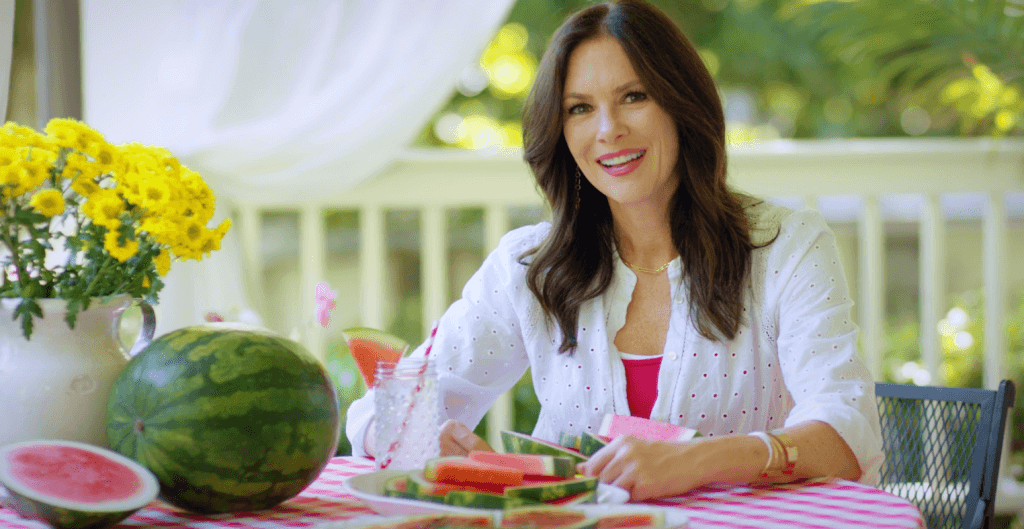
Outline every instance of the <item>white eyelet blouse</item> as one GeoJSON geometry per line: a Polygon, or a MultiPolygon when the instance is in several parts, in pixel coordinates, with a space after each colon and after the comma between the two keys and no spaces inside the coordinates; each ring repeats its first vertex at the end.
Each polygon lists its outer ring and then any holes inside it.
{"type": "MultiPolygon", "coordinates": [[[[681,279],[681,262],[678,257],[666,270],[674,287],[672,310],[651,418],[696,429],[709,437],[741,434],[790,426],[812,420],[824,421],[836,430],[857,457],[864,483],[876,484],[883,458],[880,428],[872,379],[856,348],[858,329],[849,316],[852,304],[832,233],[820,215],[810,210],[797,212],[762,202],[747,207],[754,244],[764,244],[778,233],[774,242],[753,252],[742,325],[733,341],[711,341],[698,334],[688,311],[688,279],[681,279]]],[[[510,231],[464,287],[462,298],[451,305],[441,319],[431,354],[436,360],[444,419],[452,418],[474,428],[498,396],[514,385],[529,367],[541,409],[533,436],[557,442],[560,432],[597,431],[604,413],[629,414],[624,368],[613,338],[623,326],[637,276],[616,256],[613,282],[603,295],[586,303],[580,311],[576,352],[572,356],[556,353],[562,338],[556,324],[546,324],[544,314],[525,282],[526,266],[520,264],[520,255],[542,242],[551,227],[547,222],[510,231]]],[[[346,428],[355,455],[363,455],[363,438],[373,412],[373,390],[349,406],[346,428]]],[[[423,355],[423,344],[412,355],[423,355]]]]}

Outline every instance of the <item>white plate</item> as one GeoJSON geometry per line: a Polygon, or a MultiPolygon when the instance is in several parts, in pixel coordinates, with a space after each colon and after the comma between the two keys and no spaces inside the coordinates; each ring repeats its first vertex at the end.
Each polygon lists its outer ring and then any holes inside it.
{"type": "MultiPolygon", "coordinates": [[[[409,471],[386,469],[347,478],[342,482],[348,493],[364,501],[378,514],[386,516],[400,516],[424,514],[455,513],[478,514],[482,511],[497,514],[499,523],[501,510],[453,506],[434,502],[384,496],[384,484],[388,479],[401,475],[407,475],[409,471]]],[[[568,506],[566,508],[582,511],[590,516],[657,510],[665,512],[665,525],[673,527],[685,527],[689,518],[679,509],[658,507],[641,504],[623,504],[628,498],[628,493],[621,488],[601,483],[598,487],[598,497],[606,500],[598,504],[584,504],[568,506]]],[[[340,525],[332,524],[323,527],[342,529],[383,522],[378,516],[370,519],[354,519],[340,525]]]]}

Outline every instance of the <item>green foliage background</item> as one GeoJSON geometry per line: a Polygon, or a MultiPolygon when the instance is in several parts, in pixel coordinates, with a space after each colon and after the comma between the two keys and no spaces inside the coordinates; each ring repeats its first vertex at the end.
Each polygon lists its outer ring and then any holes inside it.
{"type": "MultiPolygon", "coordinates": [[[[1024,135],[1024,0],[722,0],[648,0],[675,20],[705,58],[725,97],[727,110],[741,99],[753,102],[754,112],[746,126],[771,126],[783,137],[806,138],[845,137],[987,135],[1024,135]]],[[[594,2],[578,0],[519,0],[510,13],[509,22],[521,24],[528,30],[527,52],[540,58],[551,35],[567,14],[594,2]]],[[[437,116],[474,109],[502,122],[517,122],[524,93],[507,99],[492,87],[472,97],[457,92],[437,116]]],[[[430,124],[419,138],[422,145],[445,145],[430,124]]],[[[759,138],[750,134],[740,136],[740,141],[759,138]]]]}

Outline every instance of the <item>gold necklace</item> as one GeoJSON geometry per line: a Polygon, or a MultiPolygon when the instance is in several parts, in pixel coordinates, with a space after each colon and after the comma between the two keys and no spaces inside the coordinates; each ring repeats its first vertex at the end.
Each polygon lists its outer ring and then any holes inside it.
{"type": "Polygon", "coordinates": [[[647,273],[654,274],[660,273],[667,269],[670,264],[676,259],[674,258],[660,267],[656,269],[650,268],[646,268],[638,266],[633,265],[624,260],[620,254],[620,258],[625,265],[634,270],[647,273]]]}

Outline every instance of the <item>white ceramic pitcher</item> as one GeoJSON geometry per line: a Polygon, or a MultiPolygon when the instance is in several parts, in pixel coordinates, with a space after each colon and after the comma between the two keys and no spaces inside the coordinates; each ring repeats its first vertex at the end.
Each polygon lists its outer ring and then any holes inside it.
{"type": "Polygon", "coordinates": [[[58,299],[37,300],[45,316],[34,319],[34,327],[30,341],[24,338],[20,320],[11,319],[20,299],[0,299],[0,445],[34,439],[64,439],[78,441],[109,448],[106,430],[107,403],[114,381],[130,358],[146,347],[152,339],[155,328],[155,314],[148,303],[124,295],[111,298],[95,298],[87,310],[79,312],[74,330],[65,321],[66,301],[58,299]],[[134,303],[140,306],[142,317],[141,331],[131,348],[126,348],[120,339],[121,314],[134,303]]]}

